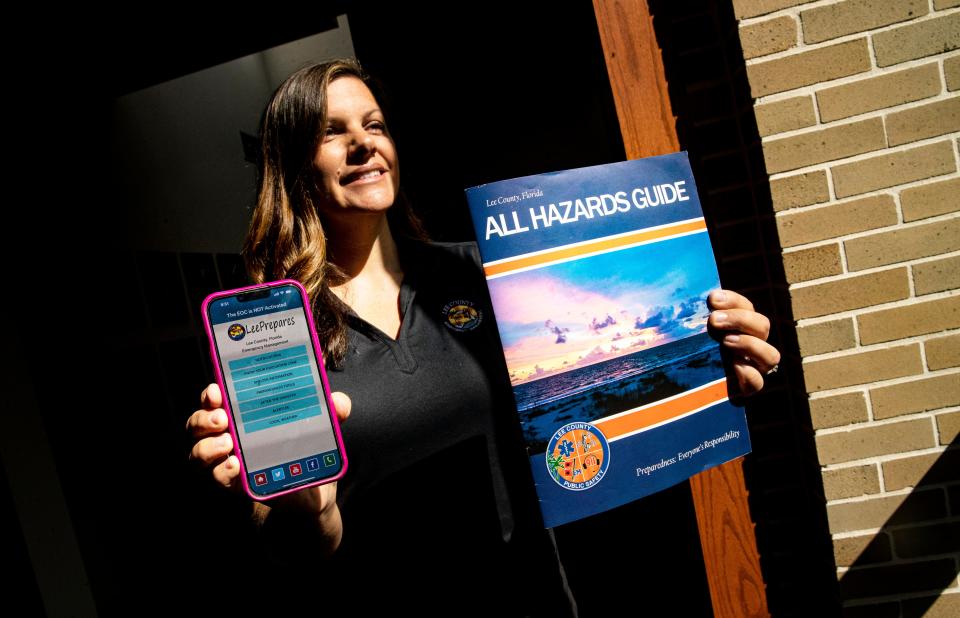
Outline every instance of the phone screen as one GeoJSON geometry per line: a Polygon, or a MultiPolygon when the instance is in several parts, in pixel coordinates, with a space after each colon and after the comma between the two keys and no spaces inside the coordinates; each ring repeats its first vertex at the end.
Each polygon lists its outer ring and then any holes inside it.
{"type": "Polygon", "coordinates": [[[238,447],[245,463],[250,490],[262,496],[337,475],[342,470],[342,461],[333,427],[300,290],[295,285],[283,285],[217,298],[208,304],[208,314],[226,391],[238,438],[238,447]]]}

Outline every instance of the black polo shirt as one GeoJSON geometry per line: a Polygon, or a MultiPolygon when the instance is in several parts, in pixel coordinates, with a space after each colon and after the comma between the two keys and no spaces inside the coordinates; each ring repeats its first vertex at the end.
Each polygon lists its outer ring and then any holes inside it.
{"type": "Polygon", "coordinates": [[[400,292],[401,328],[396,341],[352,313],[348,318],[348,350],[341,369],[327,371],[333,389],[346,392],[353,401],[352,415],[342,427],[349,464],[348,472],[337,488],[344,525],[343,542],[334,559],[345,610],[386,609],[408,613],[475,613],[490,611],[502,615],[569,615],[575,612],[550,531],[544,530],[478,255],[475,245],[407,242],[400,246],[405,275],[400,292]]]}

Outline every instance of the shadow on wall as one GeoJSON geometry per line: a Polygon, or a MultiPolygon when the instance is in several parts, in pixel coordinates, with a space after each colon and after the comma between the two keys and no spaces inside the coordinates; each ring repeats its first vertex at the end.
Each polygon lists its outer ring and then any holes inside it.
{"type": "Polygon", "coordinates": [[[744,470],[769,610],[775,616],[832,616],[840,613],[835,568],[826,511],[826,504],[791,308],[767,174],[735,18],[729,0],[691,0],[682,4],[665,0],[649,0],[657,40],[660,45],[681,147],[689,152],[723,285],[746,295],[772,322],[770,341],[782,351],[781,371],[768,381],[763,392],[745,401],[753,451],[744,461],[744,470]]]}
{"type": "MultiPolygon", "coordinates": [[[[840,591],[845,603],[855,603],[845,607],[844,616],[851,618],[917,618],[926,615],[943,591],[955,585],[958,572],[958,553],[960,549],[960,522],[955,518],[960,512],[960,484],[956,484],[960,467],[960,439],[955,439],[945,452],[925,456],[932,465],[920,479],[911,476],[911,466],[900,464],[903,460],[882,463],[886,491],[890,491],[912,486],[913,490],[905,496],[895,496],[874,501],[886,501],[888,505],[877,505],[888,512],[877,515],[881,520],[886,519],[876,534],[834,540],[838,550],[838,566],[850,566],[840,578],[840,591]],[[895,596],[918,595],[906,600],[882,600],[895,596]],[[856,557],[852,562],[843,559],[845,553],[856,557]]],[[[844,511],[835,510],[831,518],[835,529],[845,528],[844,511]]],[[[855,502],[852,507],[862,506],[855,502]]]]}

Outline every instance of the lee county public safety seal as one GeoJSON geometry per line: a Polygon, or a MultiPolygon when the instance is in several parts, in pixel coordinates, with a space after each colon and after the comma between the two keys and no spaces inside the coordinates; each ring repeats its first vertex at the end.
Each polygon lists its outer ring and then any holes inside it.
{"type": "Polygon", "coordinates": [[[588,489],[601,481],[605,475],[610,463],[610,451],[608,443],[602,432],[591,424],[583,422],[574,422],[563,426],[552,435],[546,451],[546,464],[552,478],[562,487],[569,490],[578,491],[588,489]]]}

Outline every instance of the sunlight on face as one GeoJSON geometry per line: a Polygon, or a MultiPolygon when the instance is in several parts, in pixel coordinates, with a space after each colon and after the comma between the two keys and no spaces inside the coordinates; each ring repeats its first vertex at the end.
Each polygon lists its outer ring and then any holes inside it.
{"type": "Polygon", "coordinates": [[[369,88],[360,80],[354,77],[342,77],[330,83],[327,90],[327,126],[313,161],[322,214],[331,217],[353,216],[363,213],[371,214],[384,212],[394,203],[399,186],[399,167],[395,145],[387,129],[383,113],[369,88]]]}

